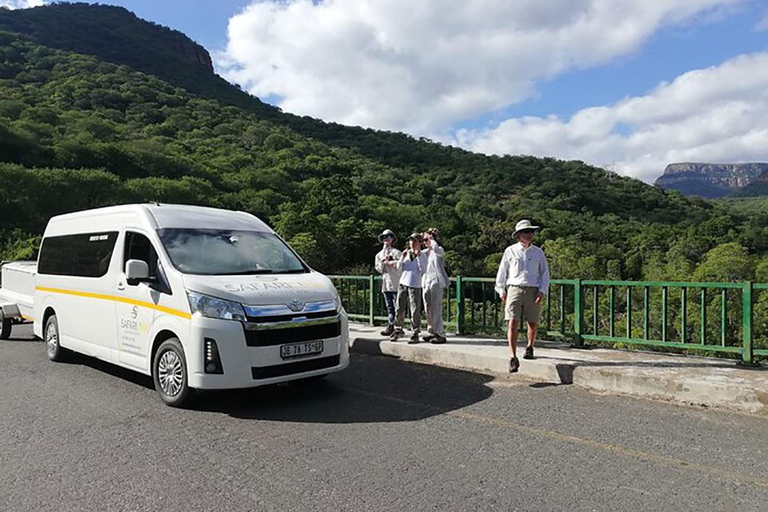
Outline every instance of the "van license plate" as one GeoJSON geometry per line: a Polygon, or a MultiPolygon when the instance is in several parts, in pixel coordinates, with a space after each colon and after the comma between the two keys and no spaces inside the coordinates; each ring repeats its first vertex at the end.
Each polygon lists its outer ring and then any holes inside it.
{"type": "Polygon", "coordinates": [[[280,352],[281,358],[286,359],[309,356],[322,353],[323,349],[323,340],[317,340],[315,341],[307,342],[283,345],[280,348],[280,352]]]}

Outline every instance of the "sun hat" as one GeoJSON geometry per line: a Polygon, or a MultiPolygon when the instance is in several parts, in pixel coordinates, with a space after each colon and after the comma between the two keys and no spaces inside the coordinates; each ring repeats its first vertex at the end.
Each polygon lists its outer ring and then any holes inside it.
{"type": "Polygon", "coordinates": [[[393,242],[397,242],[397,238],[391,229],[385,229],[378,237],[379,242],[383,242],[384,237],[391,237],[393,238],[393,242]]]}
{"type": "Polygon", "coordinates": [[[531,221],[527,219],[523,219],[516,224],[514,234],[513,232],[513,237],[517,237],[518,233],[525,230],[536,230],[540,229],[540,226],[531,225],[531,221]]]}

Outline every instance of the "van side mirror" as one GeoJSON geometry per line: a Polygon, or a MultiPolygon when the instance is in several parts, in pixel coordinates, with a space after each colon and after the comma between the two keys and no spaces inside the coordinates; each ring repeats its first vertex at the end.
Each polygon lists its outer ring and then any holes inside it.
{"type": "Polygon", "coordinates": [[[134,286],[139,284],[141,282],[145,282],[150,280],[149,275],[149,268],[147,263],[141,260],[131,259],[126,262],[125,272],[128,285],[134,286]]]}

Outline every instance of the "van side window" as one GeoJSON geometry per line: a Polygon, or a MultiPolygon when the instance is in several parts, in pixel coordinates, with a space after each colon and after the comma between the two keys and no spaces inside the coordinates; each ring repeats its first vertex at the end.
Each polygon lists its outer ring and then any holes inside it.
{"type": "Polygon", "coordinates": [[[149,268],[149,276],[153,278],[157,278],[158,259],[157,254],[150,241],[145,235],[128,231],[126,234],[123,267],[125,271],[125,263],[131,259],[140,260],[146,262],[149,268]]]}
{"type": "Polygon", "coordinates": [[[38,263],[38,273],[43,274],[85,277],[102,277],[107,273],[117,238],[117,232],[102,232],[48,237],[43,240],[38,263]]]}

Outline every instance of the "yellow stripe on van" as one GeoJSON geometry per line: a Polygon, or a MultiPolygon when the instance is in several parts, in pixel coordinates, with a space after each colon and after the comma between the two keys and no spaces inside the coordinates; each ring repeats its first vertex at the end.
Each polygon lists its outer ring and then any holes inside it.
{"type": "Polygon", "coordinates": [[[186,319],[191,319],[191,314],[189,313],[166,307],[147,302],[130,299],[118,296],[77,291],[37,286],[34,290],[69,295],[118,302],[139,306],[166,313],[186,319]]]}

